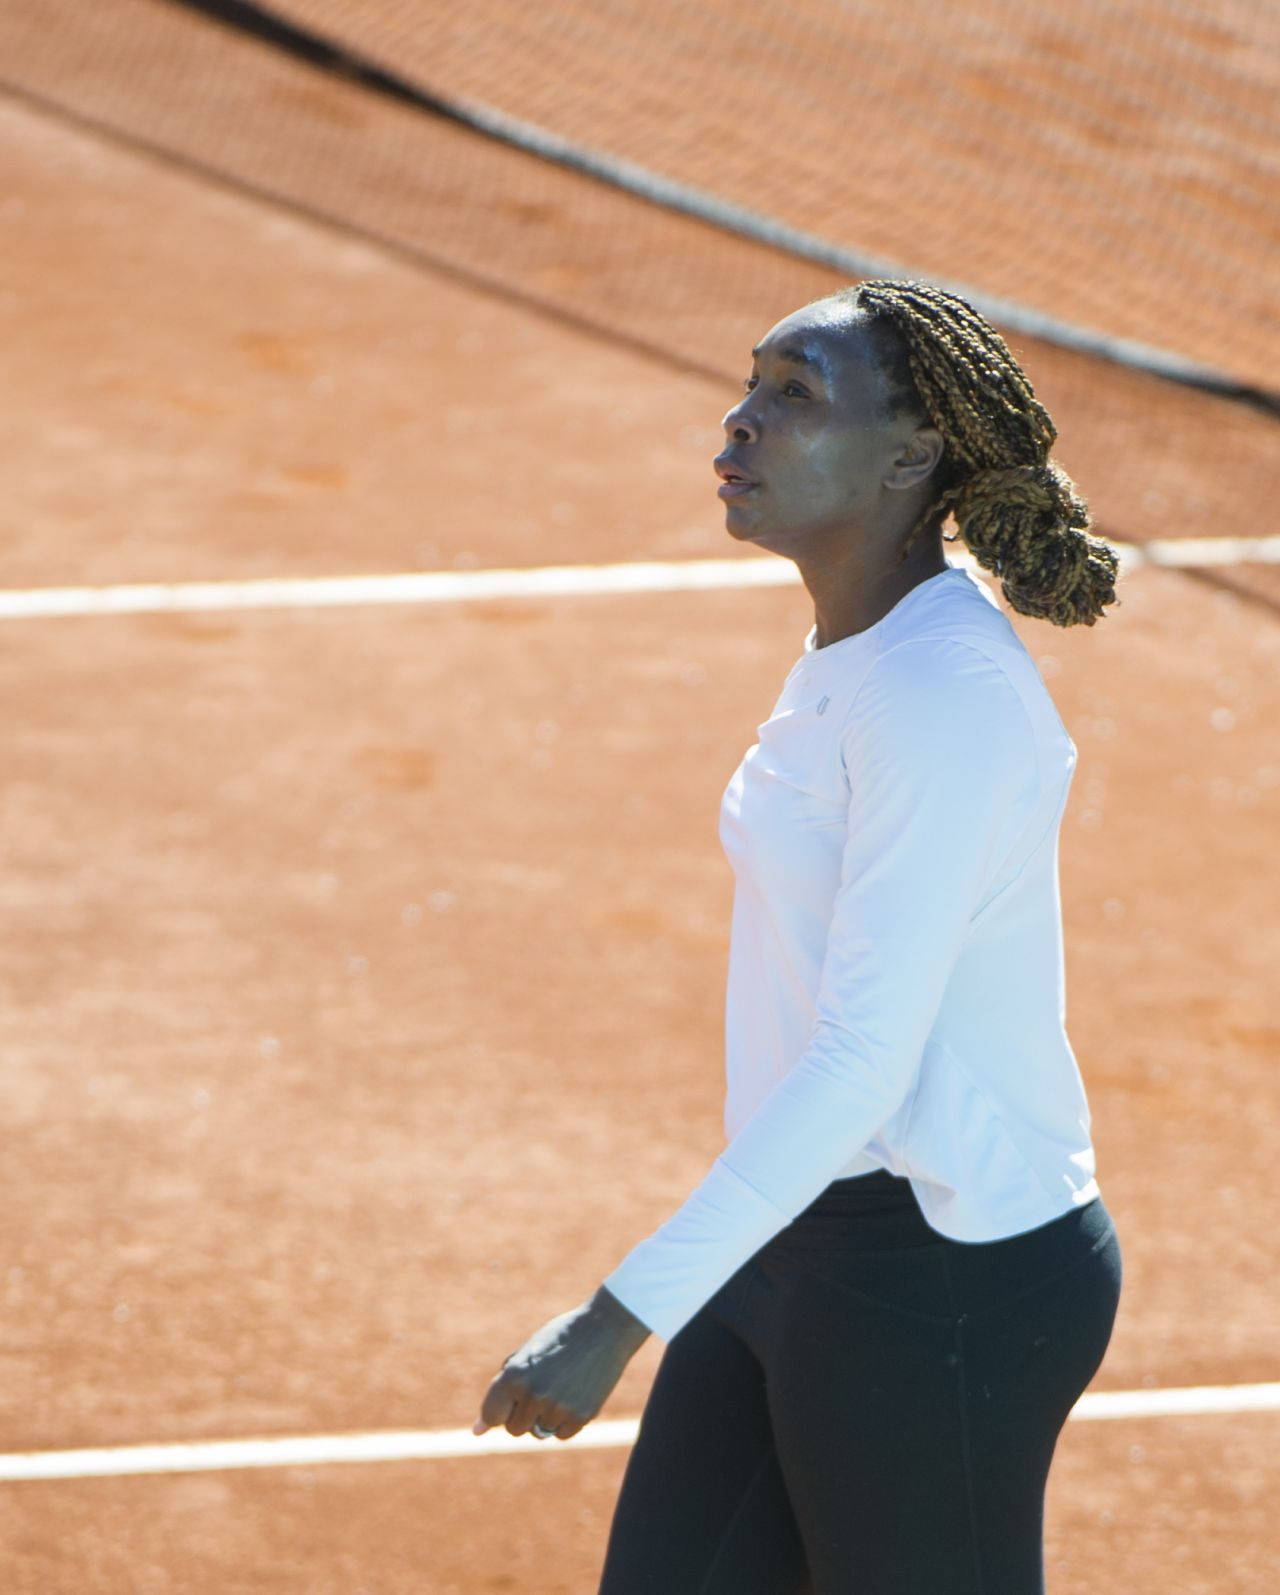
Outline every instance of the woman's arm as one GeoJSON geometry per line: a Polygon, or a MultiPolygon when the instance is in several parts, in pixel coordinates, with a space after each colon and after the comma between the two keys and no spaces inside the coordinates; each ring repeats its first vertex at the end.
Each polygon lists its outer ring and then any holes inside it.
{"type": "Polygon", "coordinates": [[[1040,787],[1035,734],[1017,691],[1000,665],[973,645],[946,639],[914,639],[889,650],[871,668],[846,718],[842,743],[850,785],[847,833],[810,1039],[804,1053],[756,1109],[680,1209],[628,1255],[604,1284],[634,1315],[667,1341],[742,1264],[809,1204],[894,1113],[907,1097],[972,916],[998,867],[1037,806],[1040,787]]]}

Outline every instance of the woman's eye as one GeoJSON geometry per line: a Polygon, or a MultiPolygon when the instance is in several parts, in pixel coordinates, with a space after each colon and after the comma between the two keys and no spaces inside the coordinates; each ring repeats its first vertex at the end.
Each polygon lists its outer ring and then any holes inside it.
{"type": "MultiPolygon", "coordinates": [[[[799,384],[792,382],[786,384],[781,390],[784,396],[805,398],[809,397],[808,392],[799,384]]],[[[750,393],[758,384],[758,378],[750,377],[743,382],[744,392],[750,393]]]]}

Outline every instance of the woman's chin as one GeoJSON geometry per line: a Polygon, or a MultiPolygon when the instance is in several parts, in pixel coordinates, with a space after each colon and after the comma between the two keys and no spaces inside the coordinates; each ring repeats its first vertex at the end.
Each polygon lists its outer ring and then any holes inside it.
{"type": "Polygon", "coordinates": [[[738,506],[730,506],[726,509],[725,528],[729,535],[739,541],[757,541],[761,529],[756,518],[745,513],[738,506]]]}
{"type": "Polygon", "coordinates": [[[765,523],[755,517],[731,514],[726,515],[725,528],[730,537],[739,542],[750,543],[765,551],[773,553],[785,553],[785,536],[780,537],[765,523]]]}

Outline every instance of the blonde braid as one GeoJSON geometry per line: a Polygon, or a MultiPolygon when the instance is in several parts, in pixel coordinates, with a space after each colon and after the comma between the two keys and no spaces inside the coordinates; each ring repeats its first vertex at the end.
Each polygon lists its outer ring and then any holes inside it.
{"type": "Polygon", "coordinates": [[[912,386],[921,406],[942,436],[950,466],[949,483],[922,515],[905,543],[903,559],[920,531],[953,512],[962,537],[980,564],[1000,577],[1005,597],[1017,611],[1061,625],[1093,624],[1115,597],[1118,555],[1104,540],[1089,535],[1090,511],[1068,474],[1048,457],[1058,431],[1000,334],[961,297],[921,281],[869,280],[830,297],[855,304],[865,317],[892,330],[905,353],[912,386]]]}

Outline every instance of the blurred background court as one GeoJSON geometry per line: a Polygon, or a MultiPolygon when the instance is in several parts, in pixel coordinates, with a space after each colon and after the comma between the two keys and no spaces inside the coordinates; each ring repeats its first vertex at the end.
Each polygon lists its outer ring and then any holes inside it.
{"type": "MultiPolygon", "coordinates": [[[[696,1185],[722,1145],[721,1016],[731,880],[715,839],[719,794],[799,649],[812,615],[796,585],[747,585],[751,556],[727,541],[709,464],[756,338],[781,314],[859,275],[920,275],[964,289],[1003,329],[1061,428],[1058,454],[1127,558],[1116,609],[1068,632],[1012,614],[1081,752],[1061,839],[1069,1031],[1091,1097],[1101,1185],[1124,1246],[1125,1296],[1097,1394],[1225,1388],[1213,1410],[1072,1421],[1063,1432],[1047,1501],[1047,1571],[1053,1594],[1264,1595],[1280,1563],[1278,1387],[1275,834],[1280,696],[1275,307],[1278,20],[1262,3],[900,4],[453,0],[280,0],[269,9],[221,0],[6,0],[0,11],[0,416],[6,441],[0,560],[0,697],[6,725],[0,974],[9,1131],[0,1170],[0,1589],[34,1595],[278,1591],[322,1595],[585,1595],[594,1589],[626,1445],[453,1445],[426,1459],[40,1477],[13,1459],[92,1448],[468,1428],[504,1355],[583,1296],[696,1185]],[[311,580],[643,565],[676,564],[666,591],[534,593],[326,604],[311,580]],[[122,602],[121,585],[219,583],[191,608],[181,586],[122,602]],[[724,558],[740,573],[692,591],[679,573],[724,558]],[[271,577],[304,583],[262,608],[243,584],[271,577]]],[[[637,1415],[662,1348],[646,1344],[601,1417],[637,1415]]]]}

